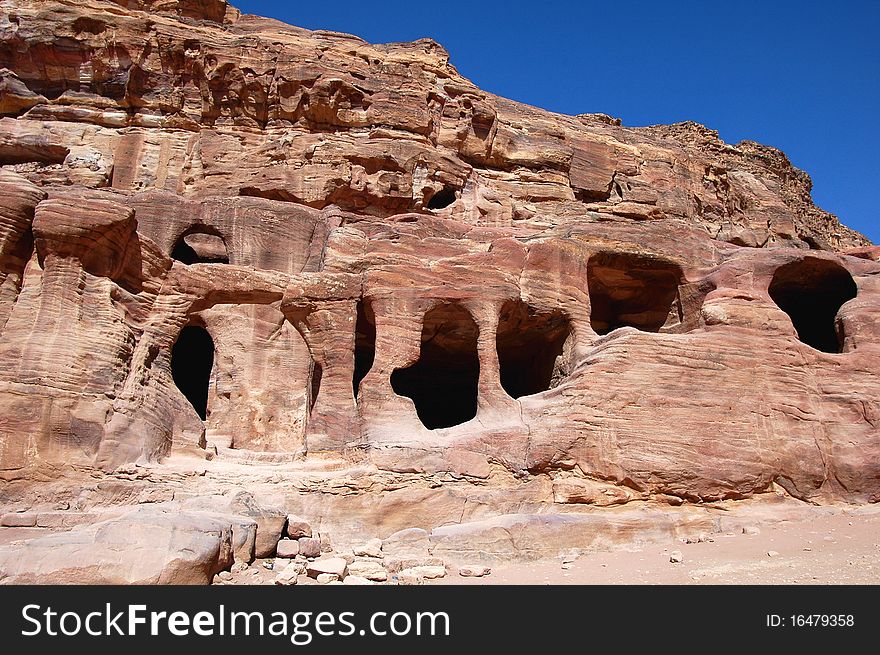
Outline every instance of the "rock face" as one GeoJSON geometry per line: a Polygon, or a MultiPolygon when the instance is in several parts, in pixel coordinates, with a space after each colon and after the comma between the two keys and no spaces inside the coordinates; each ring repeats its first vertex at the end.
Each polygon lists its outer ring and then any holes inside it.
{"type": "MultiPolygon", "coordinates": [[[[441,46],[430,40],[375,46],[349,35],[305,30],[237,12],[223,0],[0,0],[0,468],[5,479],[23,481],[85,470],[109,472],[131,463],[160,466],[178,457],[203,458],[206,468],[225,461],[277,464],[333,456],[381,472],[473,480],[490,486],[502,475],[537,484],[544,502],[560,508],[747,498],[780,485],[789,495],[814,502],[880,500],[880,250],[811,203],[809,178],[776,150],[749,142],[728,146],[712,131],[692,123],[631,129],[604,115],[560,116],[485,93],[458,74],[441,46]]],[[[271,556],[284,529],[286,513],[260,511],[239,526],[238,549],[271,556]]],[[[401,519],[366,537],[385,537],[408,524],[401,519]]],[[[312,520],[299,501],[287,509],[312,520]]],[[[408,526],[434,527],[420,517],[408,526]]]]}
{"type": "Polygon", "coordinates": [[[216,573],[232,564],[232,527],[228,521],[200,514],[175,513],[138,509],[116,520],[97,523],[91,526],[29,540],[25,547],[10,545],[0,547],[0,583],[27,584],[207,584],[216,573]]]}

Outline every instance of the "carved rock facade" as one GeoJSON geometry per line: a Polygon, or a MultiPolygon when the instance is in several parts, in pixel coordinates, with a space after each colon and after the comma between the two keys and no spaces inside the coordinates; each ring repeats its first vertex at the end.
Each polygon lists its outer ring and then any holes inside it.
{"type": "Polygon", "coordinates": [[[221,0],[1,1],[0,46],[0,465],[7,480],[157,462],[185,456],[289,462],[335,453],[374,470],[418,475],[442,472],[491,486],[496,475],[552,481],[542,496],[547,503],[609,505],[647,499],[698,501],[745,498],[778,485],[803,500],[869,502],[880,500],[880,251],[811,203],[809,178],[777,151],[748,141],[732,147],[694,123],[631,129],[604,115],[561,116],[486,94],[459,75],[434,41],[372,46],[352,36],[306,30],[239,13],[221,0]]]}

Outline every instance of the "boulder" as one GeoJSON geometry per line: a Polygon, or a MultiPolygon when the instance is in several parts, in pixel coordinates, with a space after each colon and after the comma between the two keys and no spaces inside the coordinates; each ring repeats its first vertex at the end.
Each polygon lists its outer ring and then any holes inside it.
{"type": "Polygon", "coordinates": [[[287,518],[286,534],[291,539],[298,539],[304,537],[312,537],[312,529],[309,523],[304,519],[295,515],[288,515],[287,518]]]}
{"type": "Polygon", "coordinates": [[[34,513],[26,513],[8,513],[0,516],[0,526],[7,527],[35,527],[37,522],[37,515],[34,513]]]}
{"type": "Polygon", "coordinates": [[[284,558],[291,559],[296,557],[300,552],[300,546],[298,541],[291,539],[281,539],[277,545],[276,558],[284,558]]]}
{"type": "Polygon", "coordinates": [[[118,518],[0,547],[0,584],[210,584],[215,574],[229,568],[233,562],[232,525],[230,521],[203,514],[170,512],[149,508],[137,508],[118,518]]]}
{"type": "Polygon", "coordinates": [[[309,558],[318,557],[322,552],[320,539],[308,537],[303,537],[298,540],[299,552],[302,555],[309,558]]]}
{"type": "Polygon", "coordinates": [[[383,556],[382,547],[382,540],[374,538],[361,545],[356,546],[352,549],[355,556],[371,557],[376,558],[380,558],[383,556]]]}
{"type": "Polygon", "coordinates": [[[337,576],[341,581],[346,575],[347,565],[344,559],[336,557],[323,557],[310,562],[306,566],[306,571],[309,577],[316,578],[322,574],[331,574],[337,576]]]}

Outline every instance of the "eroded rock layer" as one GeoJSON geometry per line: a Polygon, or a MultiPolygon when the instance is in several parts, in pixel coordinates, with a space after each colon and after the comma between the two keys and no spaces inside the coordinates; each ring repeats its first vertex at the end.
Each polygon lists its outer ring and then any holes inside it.
{"type": "Polygon", "coordinates": [[[545,503],[604,506],[643,500],[707,501],[744,498],[779,486],[796,499],[876,502],[880,495],[880,250],[811,203],[809,178],[776,150],[749,141],[732,146],[695,123],[631,129],[604,115],[562,116],[493,96],[461,77],[435,41],[373,46],[353,36],[305,30],[237,12],[222,0],[0,0],[0,466],[7,480],[51,475],[69,468],[111,471],[129,463],[162,463],[175,456],[285,462],[331,453],[375,470],[404,475],[445,473],[490,486],[495,475],[541,481],[545,503]]]}

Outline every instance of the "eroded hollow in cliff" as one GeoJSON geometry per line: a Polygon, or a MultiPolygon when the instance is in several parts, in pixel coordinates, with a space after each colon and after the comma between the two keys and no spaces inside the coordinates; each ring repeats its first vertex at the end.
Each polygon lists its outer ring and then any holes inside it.
{"type": "Polygon", "coordinates": [[[772,299],[790,318],[800,340],[818,350],[831,353],[841,353],[842,341],[836,326],[836,317],[841,305],[857,295],[857,287],[850,273],[837,263],[819,258],[808,257],[782,266],[775,272],[768,290],[772,299]]]}
{"type": "Polygon", "coordinates": [[[441,190],[433,194],[426,205],[428,209],[436,210],[446,208],[455,202],[456,198],[456,193],[454,189],[445,185],[441,190]]]}
{"type": "Polygon", "coordinates": [[[459,304],[445,303],[432,308],[424,316],[419,360],[407,368],[394,370],[391,377],[391,384],[395,393],[412,399],[421,422],[429,429],[449,427],[468,421],[476,416],[479,367],[477,344],[479,329],[471,314],[459,304]]]}
{"type": "Polygon", "coordinates": [[[197,325],[190,325],[183,328],[172,350],[171,366],[174,383],[191,404],[202,420],[207,420],[209,389],[214,360],[214,342],[205,328],[197,325]]]}
{"type": "Polygon", "coordinates": [[[521,301],[508,301],[501,307],[496,342],[502,387],[513,399],[542,392],[555,387],[570,371],[570,339],[572,332],[569,318],[560,310],[549,312],[541,312],[521,301]]]}
{"type": "Polygon", "coordinates": [[[355,397],[358,396],[360,383],[370,370],[373,364],[375,356],[376,329],[374,312],[368,299],[361,299],[357,304],[355,335],[355,348],[353,386],[355,397]]]}
{"type": "Polygon", "coordinates": [[[228,251],[224,238],[215,230],[207,226],[197,226],[186,231],[179,237],[171,252],[171,257],[176,260],[188,265],[198,263],[229,263],[228,251]]]}
{"type": "Polygon", "coordinates": [[[664,327],[681,323],[680,306],[678,295],[679,285],[683,278],[682,270],[677,264],[658,258],[634,254],[605,252],[592,255],[588,262],[588,285],[591,304],[591,325],[598,334],[606,334],[617,328],[628,326],[649,332],[658,332],[664,327]]]}
{"type": "Polygon", "coordinates": [[[317,362],[313,361],[310,373],[309,394],[308,402],[310,412],[313,410],[321,387],[321,383],[323,376],[323,367],[317,362]]]}

